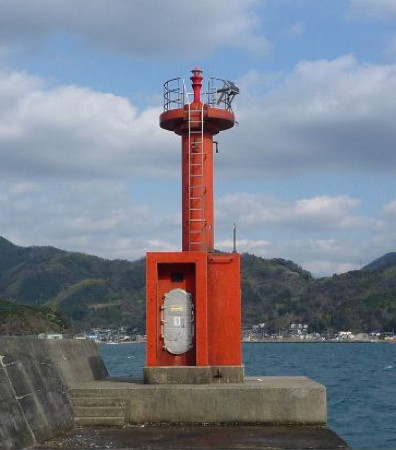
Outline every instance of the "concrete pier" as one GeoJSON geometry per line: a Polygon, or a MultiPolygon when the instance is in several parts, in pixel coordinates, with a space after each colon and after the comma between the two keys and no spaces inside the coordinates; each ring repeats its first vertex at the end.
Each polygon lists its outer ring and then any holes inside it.
{"type": "Polygon", "coordinates": [[[291,448],[295,449],[310,448],[324,449],[347,448],[346,443],[326,427],[326,394],[324,386],[304,377],[248,377],[242,383],[172,384],[145,384],[127,379],[109,379],[106,368],[95,345],[88,341],[25,341],[1,338],[0,344],[0,448],[6,450],[18,450],[26,448],[61,448],[65,449],[106,448],[162,449],[251,448],[291,448]]]}
{"type": "Polygon", "coordinates": [[[325,425],[327,418],[325,387],[305,377],[248,377],[243,383],[183,385],[149,385],[140,383],[113,381],[92,381],[78,384],[70,389],[76,417],[76,423],[80,425],[113,425],[117,423],[122,425],[153,424],[243,424],[288,425],[325,425]],[[113,398],[115,404],[110,403],[113,398]]]}

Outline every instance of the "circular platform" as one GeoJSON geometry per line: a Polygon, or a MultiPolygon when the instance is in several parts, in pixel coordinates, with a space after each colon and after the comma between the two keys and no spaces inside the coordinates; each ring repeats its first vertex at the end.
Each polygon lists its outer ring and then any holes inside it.
{"type": "Polygon", "coordinates": [[[229,129],[233,127],[235,123],[235,117],[233,112],[228,110],[217,108],[213,108],[206,105],[197,106],[193,104],[191,105],[187,105],[182,108],[173,109],[163,112],[160,116],[160,127],[166,130],[173,131],[177,134],[183,134],[183,132],[188,130],[188,123],[190,118],[191,128],[194,128],[195,123],[197,128],[201,126],[200,122],[202,118],[202,112],[200,108],[203,108],[204,131],[207,131],[216,134],[221,131],[229,129]]]}

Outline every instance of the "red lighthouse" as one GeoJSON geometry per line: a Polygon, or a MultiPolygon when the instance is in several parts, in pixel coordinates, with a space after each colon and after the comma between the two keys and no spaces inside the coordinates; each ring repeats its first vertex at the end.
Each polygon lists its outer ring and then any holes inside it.
{"type": "Polygon", "coordinates": [[[206,101],[202,101],[202,70],[197,68],[192,71],[192,97],[191,102],[182,79],[177,78],[164,83],[164,111],[160,117],[160,126],[181,136],[182,146],[182,252],[147,252],[146,282],[147,286],[146,324],[147,338],[147,354],[145,377],[146,383],[186,383],[237,382],[244,381],[241,360],[241,342],[240,256],[236,253],[214,253],[213,161],[214,143],[213,136],[234,126],[235,118],[231,108],[232,100],[239,91],[234,83],[212,78],[207,86],[206,101]]]}

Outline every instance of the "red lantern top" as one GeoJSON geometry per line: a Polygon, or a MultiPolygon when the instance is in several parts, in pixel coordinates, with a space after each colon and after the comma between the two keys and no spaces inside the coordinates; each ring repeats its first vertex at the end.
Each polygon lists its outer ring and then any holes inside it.
{"type": "Polygon", "coordinates": [[[192,82],[192,87],[194,95],[194,98],[193,103],[201,103],[201,92],[203,76],[202,75],[202,71],[203,70],[198,67],[197,67],[190,72],[192,72],[192,76],[190,78],[192,82]]]}

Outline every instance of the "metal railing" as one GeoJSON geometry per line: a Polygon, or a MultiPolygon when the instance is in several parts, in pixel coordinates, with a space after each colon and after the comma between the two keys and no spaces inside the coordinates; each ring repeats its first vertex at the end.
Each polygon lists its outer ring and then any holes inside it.
{"type": "Polygon", "coordinates": [[[236,95],[239,94],[239,88],[233,82],[226,80],[211,77],[208,83],[207,98],[207,103],[209,106],[227,110],[232,111],[232,103],[236,95]]]}
{"type": "Polygon", "coordinates": [[[178,78],[171,79],[164,83],[164,110],[167,111],[173,109],[182,108],[185,103],[185,91],[184,82],[180,77],[178,78]]]}
{"type": "MultiPolygon", "coordinates": [[[[212,77],[209,79],[207,91],[202,94],[206,99],[207,104],[212,107],[232,111],[232,103],[236,95],[239,94],[239,89],[234,83],[230,81],[212,77]]],[[[171,79],[164,83],[164,93],[163,97],[164,101],[164,110],[167,111],[174,109],[181,108],[190,103],[193,93],[187,91],[185,82],[181,77],[171,79]]]]}

